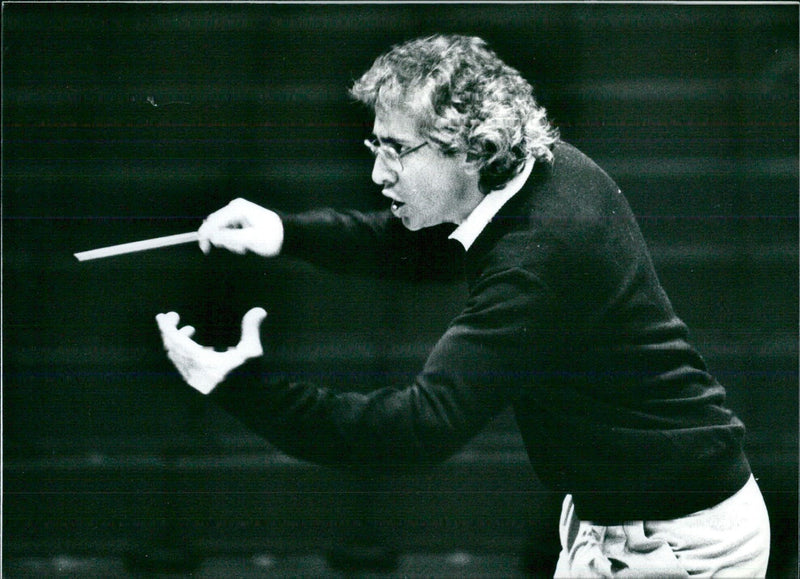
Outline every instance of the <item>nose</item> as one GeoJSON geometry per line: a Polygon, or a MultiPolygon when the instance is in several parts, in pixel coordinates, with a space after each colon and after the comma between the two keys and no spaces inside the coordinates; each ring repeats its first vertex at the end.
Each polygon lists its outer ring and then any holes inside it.
{"type": "Polygon", "coordinates": [[[395,183],[398,177],[396,173],[388,168],[382,159],[380,155],[375,157],[371,176],[373,182],[384,187],[395,183]]]}

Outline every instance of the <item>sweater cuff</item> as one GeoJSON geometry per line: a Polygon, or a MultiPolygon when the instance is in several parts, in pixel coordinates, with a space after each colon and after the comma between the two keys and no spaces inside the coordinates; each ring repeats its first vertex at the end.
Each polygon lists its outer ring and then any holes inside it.
{"type": "Polygon", "coordinates": [[[302,220],[296,215],[292,214],[278,213],[283,228],[282,232],[283,236],[280,255],[286,255],[291,256],[297,253],[298,241],[302,239],[300,232],[302,220]]]}

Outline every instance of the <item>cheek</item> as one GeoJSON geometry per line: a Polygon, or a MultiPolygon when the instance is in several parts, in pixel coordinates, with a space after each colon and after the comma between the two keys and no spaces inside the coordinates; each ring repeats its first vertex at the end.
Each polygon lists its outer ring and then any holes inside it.
{"type": "Polygon", "coordinates": [[[415,190],[420,196],[425,198],[429,204],[434,204],[438,205],[453,192],[456,184],[449,173],[445,171],[430,170],[418,176],[415,185],[415,190]]]}
{"type": "Polygon", "coordinates": [[[458,204],[458,200],[465,195],[464,191],[466,178],[462,165],[453,163],[445,162],[435,163],[408,174],[406,184],[409,202],[420,212],[425,214],[426,221],[439,222],[451,219],[454,208],[458,204]]]}

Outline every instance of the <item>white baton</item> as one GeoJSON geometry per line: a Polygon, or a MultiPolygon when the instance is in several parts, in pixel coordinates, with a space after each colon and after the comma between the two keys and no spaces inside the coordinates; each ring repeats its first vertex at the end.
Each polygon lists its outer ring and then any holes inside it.
{"type": "Polygon", "coordinates": [[[136,252],[189,243],[197,242],[199,238],[197,232],[185,233],[149,239],[105,247],[77,253],[73,255],[80,261],[85,261],[136,252]]]}

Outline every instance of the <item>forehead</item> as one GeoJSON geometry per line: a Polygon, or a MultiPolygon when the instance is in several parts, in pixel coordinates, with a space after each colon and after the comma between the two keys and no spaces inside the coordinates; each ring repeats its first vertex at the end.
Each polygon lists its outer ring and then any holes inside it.
{"type": "Polygon", "coordinates": [[[380,109],[376,111],[373,127],[373,132],[375,136],[383,140],[392,140],[407,143],[412,143],[420,140],[416,119],[409,112],[396,108],[394,109],[380,109]]]}

